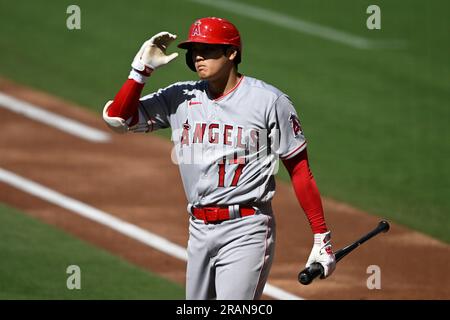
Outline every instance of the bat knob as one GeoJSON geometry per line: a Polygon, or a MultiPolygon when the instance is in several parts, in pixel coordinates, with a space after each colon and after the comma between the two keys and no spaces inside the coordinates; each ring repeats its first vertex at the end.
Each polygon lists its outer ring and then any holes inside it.
{"type": "Polygon", "coordinates": [[[301,284],[306,285],[310,284],[315,278],[322,275],[324,271],[322,266],[318,263],[313,263],[307,268],[306,268],[300,272],[298,276],[298,280],[301,284]]]}
{"type": "Polygon", "coordinates": [[[298,277],[299,282],[304,285],[307,285],[311,283],[313,279],[310,276],[310,275],[304,272],[301,272],[298,277]]]}

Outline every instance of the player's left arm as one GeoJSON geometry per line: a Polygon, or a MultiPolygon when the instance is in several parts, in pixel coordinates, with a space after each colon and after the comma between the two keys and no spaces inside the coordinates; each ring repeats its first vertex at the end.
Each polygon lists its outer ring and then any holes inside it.
{"type": "Polygon", "coordinates": [[[312,231],[314,235],[314,244],[307,262],[306,267],[315,262],[320,263],[324,269],[324,277],[328,277],[335,270],[335,259],[331,244],[331,234],[326,225],[322,203],[320,193],[309,166],[307,150],[305,149],[291,159],[284,159],[283,162],[290,175],[293,187],[297,198],[307,217],[312,231]]]}
{"type": "Polygon", "coordinates": [[[278,145],[274,147],[275,152],[279,155],[290,174],[296,196],[308,219],[314,236],[314,244],[307,262],[306,267],[315,262],[320,263],[324,268],[323,276],[326,277],[332,273],[335,267],[335,259],[331,245],[331,234],[326,225],[324,215],[320,194],[310,169],[308,161],[306,139],[304,134],[296,111],[291,100],[285,95],[280,95],[269,113],[269,127],[276,127],[279,131],[273,130],[273,132],[278,132],[278,138],[275,133],[272,135],[273,141],[278,141],[278,145]]]}

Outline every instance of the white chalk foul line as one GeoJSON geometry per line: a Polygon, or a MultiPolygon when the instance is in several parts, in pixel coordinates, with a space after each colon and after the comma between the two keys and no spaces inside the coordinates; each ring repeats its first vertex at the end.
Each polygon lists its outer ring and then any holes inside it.
{"type": "Polygon", "coordinates": [[[93,142],[107,142],[111,139],[109,134],[100,130],[93,128],[71,119],[65,117],[40,108],[32,104],[0,92],[0,106],[11,111],[21,114],[29,118],[43,123],[80,138],[93,142]]]}
{"type": "MultiPolygon", "coordinates": [[[[95,208],[77,200],[64,195],[35,182],[20,176],[10,171],[0,168],[0,181],[32,195],[68,210],[81,216],[101,224],[164,253],[181,260],[187,261],[187,253],[186,249],[164,238],[123,220],[119,219],[108,213],[95,208]]],[[[302,300],[303,298],[299,297],[267,283],[263,293],[275,299],[288,300],[302,300]]]]}
{"type": "Polygon", "coordinates": [[[315,23],[309,22],[301,19],[251,5],[228,0],[189,0],[197,3],[214,7],[240,15],[249,17],[258,20],[305,34],[336,42],[360,49],[392,48],[396,49],[404,46],[404,44],[397,41],[374,41],[342,31],[315,23]]]}

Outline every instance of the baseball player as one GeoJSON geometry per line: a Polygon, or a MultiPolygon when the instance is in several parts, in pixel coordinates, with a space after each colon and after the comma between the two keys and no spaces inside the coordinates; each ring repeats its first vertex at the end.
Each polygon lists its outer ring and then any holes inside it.
{"type": "Polygon", "coordinates": [[[243,53],[240,34],[233,24],[222,18],[209,17],[199,19],[191,25],[187,40],[177,46],[186,50],[186,65],[200,77],[198,81],[178,82],[141,98],[141,92],[151,74],[177,57],[177,53],[167,54],[166,49],[177,37],[169,32],[160,32],[144,43],[134,58],[128,79],[113,100],[105,104],[103,117],[108,126],[118,132],[151,132],[161,128],[171,128],[174,145],[173,159],[178,163],[188,203],[187,209],[190,221],[189,230],[186,294],[186,299],[258,299],[262,295],[274,255],[275,237],[275,222],[271,204],[275,191],[274,175],[280,158],[290,174],[296,196],[308,219],[314,236],[314,242],[306,267],[316,261],[324,267],[323,279],[335,270],[335,258],[332,250],[330,234],[325,222],[319,191],[309,168],[305,138],[295,109],[288,96],[276,88],[262,81],[239,73],[238,68],[243,53]]]}

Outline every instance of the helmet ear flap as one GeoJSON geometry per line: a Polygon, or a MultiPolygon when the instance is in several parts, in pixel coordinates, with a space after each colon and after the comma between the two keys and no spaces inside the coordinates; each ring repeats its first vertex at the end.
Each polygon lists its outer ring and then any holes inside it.
{"type": "Polygon", "coordinates": [[[196,72],[195,65],[192,58],[192,53],[191,49],[188,49],[185,54],[185,60],[187,65],[192,71],[196,72]]]}

